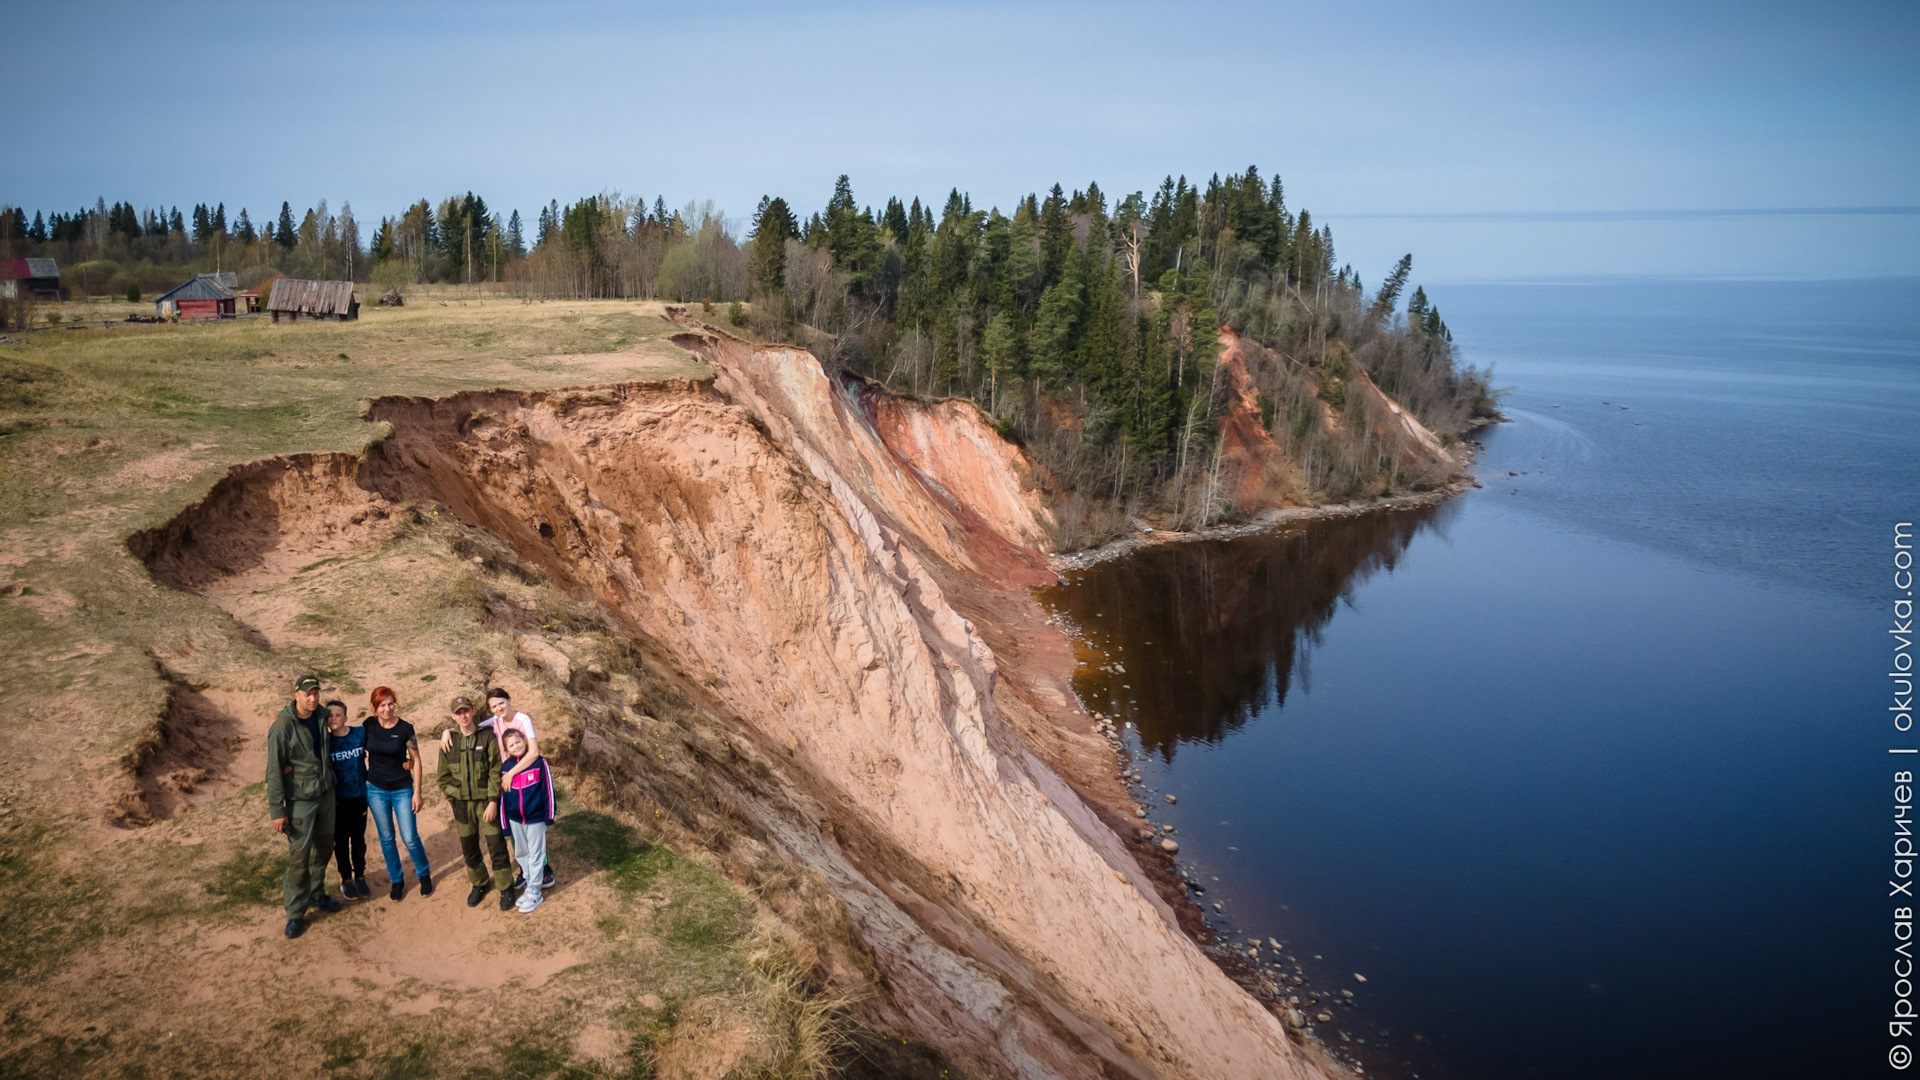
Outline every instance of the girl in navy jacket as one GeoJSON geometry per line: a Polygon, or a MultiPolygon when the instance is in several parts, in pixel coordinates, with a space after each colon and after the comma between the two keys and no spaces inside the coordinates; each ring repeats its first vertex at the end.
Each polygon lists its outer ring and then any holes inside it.
{"type": "MultiPolygon", "coordinates": [[[[530,913],[543,902],[541,872],[546,860],[546,832],[556,813],[554,786],[550,769],[544,757],[538,757],[528,766],[504,781],[500,807],[512,837],[514,853],[526,883],[515,907],[520,913],[530,913]]],[[[509,729],[504,735],[505,757],[501,765],[503,776],[510,772],[528,752],[527,740],[522,733],[509,729]]]]}

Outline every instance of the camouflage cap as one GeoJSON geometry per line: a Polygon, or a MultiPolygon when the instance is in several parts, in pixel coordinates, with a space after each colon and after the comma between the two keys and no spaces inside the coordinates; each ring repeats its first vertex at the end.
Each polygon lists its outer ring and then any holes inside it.
{"type": "Polygon", "coordinates": [[[456,695],[451,701],[449,708],[451,712],[459,712],[463,710],[472,711],[475,707],[471,699],[465,695],[456,695]]]}
{"type": "Polygon", "coordinates": [[[319,691],[321,683],[317,676],[312,674],[305,674],[297,678],[294,687],[295,691],[319,691]]]}

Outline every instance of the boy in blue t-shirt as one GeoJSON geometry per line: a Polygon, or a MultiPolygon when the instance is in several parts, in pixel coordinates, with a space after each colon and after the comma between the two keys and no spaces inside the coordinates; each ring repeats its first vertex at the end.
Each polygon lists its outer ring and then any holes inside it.
{"type": "Polygon", "coordinates": [[[334,856],[342,881],[342,893],[348,900],[367,899],[371,894],[365,880],[367,818],[365,729],[348,725],[347,706],[335,699],[326,703],[330,750],[329,757],[335,777],[335,811],[334,856]]]}

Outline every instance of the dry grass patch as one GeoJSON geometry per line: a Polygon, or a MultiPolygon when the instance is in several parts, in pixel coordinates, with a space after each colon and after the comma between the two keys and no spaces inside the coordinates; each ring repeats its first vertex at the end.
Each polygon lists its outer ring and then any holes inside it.
{"type": "MultiPolygon", "coordinates": [[[[259,741],[294,671],[315,670],[357,707],[375,682],[395,685],[407,713],[432,730],[453,691],[504,682],[564,740],[570,708],[517,669],[511,635],[491,608],[504,604],[570,606],[517,567],[473,562],[468,535],[427,508],[404,508],[364,543],[290,569],[193,593],[157,585],[121,541],[193,501],[235,461],[301,451],[356,451],[380,433],[358,419],[362,398],[501,385],[536,387],[705,373],[668,339],[657,305],[610,302],[559,305],[430,298],[397,312],[369,307],[355,324],[236,323],[39,332],[0,353],[0,708],[16,722],[15,784],[0,799],[0,908],[8,912],[8,947],[0,961],[0,1075],[589,1076],[646,1076],[645,1049],[669,1001],[751,1025],[767,997],[746,946],[754,901],[709,867],[622,830],[613,864],[557,837],[554,860],[562,882],[536,916],[464,907],[454,837],[439,798],[429,791],[421,828],[444,886],[434,897],[356,904],[289,943],[278,932],[284,843],[265,829],[259,741]],[[108,823],[116,800],[134,790],[148,810],[120,829],[108,823]]],[[[569,805],[587,829],[602,819],[569,805]]],[[[385,885],[375,842],[371,875],[385,885]]]]}

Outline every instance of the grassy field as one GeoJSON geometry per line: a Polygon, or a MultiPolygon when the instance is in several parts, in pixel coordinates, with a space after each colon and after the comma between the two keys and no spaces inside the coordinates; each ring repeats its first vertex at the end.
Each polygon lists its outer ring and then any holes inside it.
{"type": "MultiPolygon", "coordinates": [[[[463,905],[464,883],[446,807],[431,795],[421,824],[442,890],[389,904],[376,841],[368,861],[377,899],[319,919],[300,941],[282,939],[278,881],[286,848],[266,827],[259,736],[297,671],[318,670],[359,715],[371,685],[392,685],[423,730],[438,726],[448,694],[502,681],[536,714],[566,708],[513,667],[513,638],[487,617],[488,602],[564,611],[571,602],[535,581],[487,581],[456,523],[403,514],[374,546],[209,597],[158,585],[124,545],[129,533],[168,520],[238,462],[301,451],[357,451],[382,433],[359,418],[362,399],[498,386],[528,388],[708,374],[677,347],[656,303],[521,301],[421,294],[401,310],[365,306],[358,322],[275,325],[263,321],[36,331],[0,348],[0,723],[9,769],[0,790],[0,907],[8,926],[0,956],[0,1077],[266,1075],[349,1077],[801,1076],[822,1060],[827,1007],[805,993],[790,949],[743,892],[696,851],[676,851],[631,823],[569,804],[553,845],[560,886],[532,917],[463,905]],[[113,823],[138,761],[150,816],[113,823]]],[[[71,305],[105,319],[136,305],[71,305]]]]}

